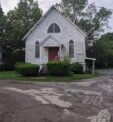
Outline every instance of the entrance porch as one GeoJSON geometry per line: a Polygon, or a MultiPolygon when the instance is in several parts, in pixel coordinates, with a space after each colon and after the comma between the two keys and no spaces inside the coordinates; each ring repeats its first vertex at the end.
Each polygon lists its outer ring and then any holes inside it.
{"type": "Polygon", "coordinates": [[[53,37],[50,36],[46,38],[41,45],[41,49],[40,53],[41,51],[40,58],[40,64],[45,64],[52,61],[56,61],[63,60],[64,56],[63,51],[64,53],[64,48],[63,44],[62,44],[53,37]]]}
{"type": "Polygon", "coordinates": [[[48,50],[48,60],[49,62],[54,61],[56,61],[60,60],[59,50],[61,50],[59,48],[61,47],[49,47],[48,50]]]}

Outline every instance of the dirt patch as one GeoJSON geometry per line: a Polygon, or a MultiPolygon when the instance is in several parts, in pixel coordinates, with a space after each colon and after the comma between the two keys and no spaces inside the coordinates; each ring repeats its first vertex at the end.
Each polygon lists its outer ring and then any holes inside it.
{"type": "Polygon", "coordinates": [[[14,118],[15,116],[16,106],[17,105],[16,102],[12,99],[13,98],[8,95],[4,94],[0,94],[0,122],[11,122],[14,118]]]}

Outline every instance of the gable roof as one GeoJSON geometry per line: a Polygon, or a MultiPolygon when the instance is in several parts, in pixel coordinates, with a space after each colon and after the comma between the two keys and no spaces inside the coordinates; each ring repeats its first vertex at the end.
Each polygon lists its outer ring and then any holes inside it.
{"type": "Polygon", "coordinates": [[[28,32],[22,39],[23,40],[25,40],[30,34],[30,32],[31,34],[33,30],[42,22],[52,9],[54,9],[61,14],[61,17],[62,15],[69,23],[70,21],[70,25],[71,23],[82,35],[86,36],[86,33],[82,30],[69,19],[63,16],[62,14],[54,5],[50,7],[50,8],[41,18],[28,32]]]}
{"type": "Polygon", "coordinates": [[[47,41],[49,40],[47,39],[51,39],[50,38],[55,41],[60,45],[61,44],[56,38],[51,35],[47,36],[42,42],[41,45],[42,45],[47,41]]]}
{"type": "Polygon", "coordinates": [[[41,44],[42,46],[47,47],[54,47],[52,46],[56,47],[61,45],[59,41],[55,38],[54,37],[49,35],[49,36],[46,37],[41,44]]]}

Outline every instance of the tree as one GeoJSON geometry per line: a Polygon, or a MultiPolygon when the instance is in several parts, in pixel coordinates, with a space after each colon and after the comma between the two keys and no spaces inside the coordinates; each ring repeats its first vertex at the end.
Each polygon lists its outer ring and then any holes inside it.
{"type": "Polygon", "coordinates": [[[93,47],[90,47],[90,51],[89,49],[90,53],[90,56],[92,56],[97,59],[96,64],[99,68],[112,67],[113,67],[113,33],[108,33],[104,35],[102,35],[100,39],[94,42],[93,47]]]}
{"type": "Polygon", "coordinates": [[[0,6],[0,46],[3,46],[3,42],[4,43],[6,39],[6,35],[7,25],[7,21],[6,17],[3,12],[1,5],[0,6]]]}
{"type": "Polygon", "coordinates": [[[86,31],[87,35],[88,44],[89,44],[93,41],[94,41],[96,37],[97,40],[98,34],[99,36],[100,32],[103,32],[106,26],[107,28],[108,26],[108,21],[110,17],[110,16],[112,13],[111,11],[103,7],[98,10],[97,9],[94,4],[87,5],[88,1],[89,0],[62,0],[60,4],[57,4],[57,7],[62,11],[65,16],[70,18],[71,20],[81,28],[86,31]]]}
{"type": "Polygon", "coordinates": [[[73,22],[77,24],[79,20],[79,18],[81,14],[83,9],[84,9],[88,2],[87,0],[62,0],[60,4],[56,4],[56,5],[62,12],[65,16],[70,18],[73,22]]]}
{"type": "Polygon", "coordinates": [[[83,15],[84,17],[80,19],[79,24],[81,28],[87,32],[87,35],[88,39],[90,42],[95,40],[96,39],[97,39],[101,32],[104,32],[104,30],[107,26],[108,28],[109,23],[109,19],[112,13],[111,11],[106,9],[107,8],[102,7],[99,11],[96,9],[95,5],[90,5],[90,7],[89,5],[87,9],[85,14],[84,12],[83,15]]]}
{"type": "Polygon", "coordinates": [[[0,3],[0,17],[3,16],[3,11],[0,3]]]}
{"type": "Polygon", "coordinates": [[[17,6],[17,7],[13,8],[15,9],[10,11],[6,14],[8,15],[4,15],[3,11],[0,5],[0,45],[2,45],[4,52],[3,57],[4,55],[5,69],[7,70],[14,69],[14,66],[15,62],[20,61],[24,61],[24,41],[22,41],[23,36],[27,33],[32,26],[39,20],[42,15],[42,10],[40,9],[37,0],[35,3],[34,0],[20,0],[20,1],[17,6]]]}
{"type": "Polygon", "coordinates": [[[39,20],[42,15],[42,11],[39,7],[38,2],[33,0],[20,0],[20,1],[15,9],[8,12],[7,16],[8,18],[8,20],[11,24],[11,28],[9,38],[10,43],[11,41],[12,48],[16,49],[16,50],[18,49],[22,49],[24,46],[22,39],[23,37],[35,23],[39,20]]]}

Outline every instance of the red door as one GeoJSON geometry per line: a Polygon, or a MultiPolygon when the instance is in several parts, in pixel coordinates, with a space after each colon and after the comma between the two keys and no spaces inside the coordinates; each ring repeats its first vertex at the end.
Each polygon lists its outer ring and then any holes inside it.
{"type": "Polygon", "coordinates": [[[49,61],[53,61],[58,60],[58,52],[59,48],[57,47],[53,47],[55,48],[49,48],[48,51],[48,57],[49,61]]]}

